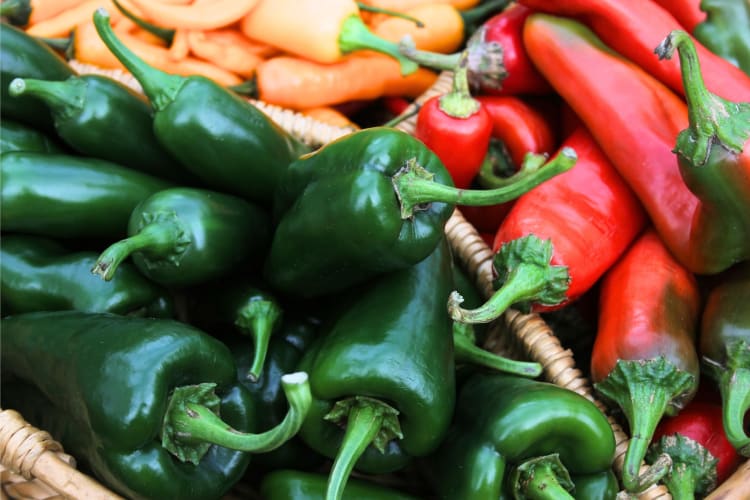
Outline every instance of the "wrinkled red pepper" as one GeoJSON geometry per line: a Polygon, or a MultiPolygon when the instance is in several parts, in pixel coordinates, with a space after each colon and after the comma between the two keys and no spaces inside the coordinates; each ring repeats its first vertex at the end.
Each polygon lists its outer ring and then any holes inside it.
{"type": "Polygon", "coordinates": [[[648,228],[606,274],[601,283],[598,327],[591,358],[591,378],[598,393],[621,409],[627,419],[631,436],[623,463],[622,481],[627,491],[638,492],[650,485],[641,483],[638,472],[658,423],[663,416],[676,414],[696,395],[699,379],[699,363],[696,345],[696,339],[700,308],[700,295],[695,277],[675,260],[652,228],[648,228]]]}

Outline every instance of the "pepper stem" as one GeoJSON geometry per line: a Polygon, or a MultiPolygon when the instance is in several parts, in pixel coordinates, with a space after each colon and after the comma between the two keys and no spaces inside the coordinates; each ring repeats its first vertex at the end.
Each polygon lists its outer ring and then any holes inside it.
{"type": "Polygon", "coordinates": [[[174,214],[144,214],[145,224],[136,234],[112,244],[101,253],[92,269],[92,273],[100,276],[106,281],[111,280],[119,264],[135,252],[146,252],[151,256],[171,260],[176,260],[191,242],[179,221],[174,214]]]}
{"type": "Polygon", "coordinates": [[[631,436],[623,462],[622,481],[625,489],[632,492],[642,491],[660,479],[652,476],[647,480],[638,476],[638,472],[646,454],[657,424],[665,414],[670,415],[676,413],[687,398],[692,396],[697,382],[692,374],[678,369],[663,356],[646,360],[618,360],[615,366],[606,378],[595,385],[595,389],[603,396],[619,405],[628,421],[631,436]]]}
{"type": "Polygon", "coordinates": [[[419,68],[418,64],[402,55],[397,44],[376,35],[370,30],[358,14],[353,14],[345,19],[342,25],[338,40],[338,45],[341,52],[345,54],[350,52],[367,49],[376,51],[390,56],[399,62],[401,74],[405,76],[416,72],[419,68]]]}
{"type": "Polygon", "coordinates": [[[552,500],[575,499],[570,493],[575,488],[568,471],[559,459],[558,454],[553,454],[530,459],[517,466],[510,475],[510,487],[514,494],[514,498],[522,498],[532,500],[552,500]]]}
{"type": "Polygon", "coordinates": [[[93,14],[93,21],[101,40],[134,77],[140,84],[144,93],[148,98],[153,108],[158,111],[163,109],[172,102],[186,80],[184,77],[167,73],[149,65],[118,39],[111,26],[109,13],[103,8],[98,8],[93,14]]]}
{"type": "Polygon", "coordinates": [[[403,19],[414,23],[416,27],[420,28],[424,28],[424,23],[418,19],[405,13],[371,5],[361,2],[357,2],[357,5],[360,11],[365,11],[367,12],[384,14],[389,16],[403,19]]]}
{"type": "Polygon", "coordinates": [[[728,440],[742,456],[750,456],[750,436],[746,433],[744,424],[746,415],[750,409],[750,344],[743,340],[735,340],[727,343],[726,351],[727,357],[724,365],[703,356],[703,366],[710,377],[717,381],[722,396],[723,418],[723,425],[728,440]]]}
{"type": "Polygon", "coordinates": [[[495,281],[496,291],[484,305],[472,310],[463,309],[459,306],[464,300],[456,290],[449,295],[448,306],[449,315],[456,321],[467,323],[488,323],[498,318],[510,307],[515,305],[523,310],[529,311],[531,302],[546,305],[557,305],[565,300],[570,278],[567,267],[551,265],[553,248],[550,240],[543,240],[532,234],[504,243],[493,259],[493,267],[498,277],[495,281]]]}
{"type": "Polygon", "coordinates": [[[215,384],[201,384],[194,386],[186,386],[175,389],[169,401],[163,424],[162,445],[181,460],[197,464],[212,444],[231,449],[255,453],[269,452],[281,446],[297,434],[309,411],[312,401],[307,372],[296,372],[282,376],[281,384],[290,408],[281,423],[266,432],[255,434],[241,432],[228,426],[218,415],[218,398],[213,392],[215,384]]]}
{"type": "Polygon", "coordinates": [[[395,437],[402,438],[397,416],[399,412],[390,406],[372,398],[358,396],[337,402],[325,419],[335,421],[346,419],[346,431],[329,476],[325,500],[340,500],[343,496],[344,490],[349,477],[357,461],[371,443],[383,452],[386,443],[395,437]]]}
{"type": "Polygon", "coordinates": [[[62,81],[52,81],[33,79],[14,78],[9,85],[8,89],[10,96],[30,95],[42,101],[56,114],[64,117],[73,113],[82,107],[85,91],[85,83],[77,78],[72,78],[62,81]]]}
{"type": "Polygon", "coordinates": [[[451,91],[446,93],[440,97],[438,107],[442,111],[447,115],[454,118],[468,118],[477,112],[480,107],[480,102],[473,98],[469,89],[467,70],[468,52],[461,52],[458,66],[453,74],[451,91]]]}
{"type": "Polygon", "coordinates": [[[254,343],[254,352],[253,361],[247,375],[251,382],[257,382],[262,372],[271,336],[282,314],[282,310],[276,302],[272,300],[257,299],[251,301],[242,307],[235,324],[243,334],[250,336],[254,343]]]}
{"type": "Polygon", "coordinates": [[[480,366],[504,373],[509,373],[521,376],[535,378],[539,376],[543,370],[542,365],[536,362],[527,362],[509,359],[483,349],[476,345],[472,325],[466,323],[454,322],[453,329],[454,350],[456,362],[480,366]]]}
{"type": "Polygon", "coordinates": [[[408,160],[404,166],[392,177],[395,192],[400,202],[402,219],[407,219],[413,216],[415,211],[421,210],[431,202],[440,202],[471,206],[483,206],[499,204],[515,199],[549,179],[572,168],[577,160],[577,156],[573,148],[565,147],[559,153],[542,167],[527,176],[523,176],[511,184],[495,189],[482,190],[458,189],[454,187],[438,183],[433,180],[433,175],[416,163],[415,159],[408,160]]]}
{"type": "Polygon", "coordinates": [[[113,0],[113,3],[118,10],[127,18],[139,27],[163,40],[168,46],[172,44],[175,33],[175,29],[166,28],[150,23],[139,17],[129,10],[117,0],[113,0]]]}
{"type": "Polygon", "coordinates": [[[646,459],[651,462],[657,454],[666,454],[672,458],[672,465],[668,473],[664,476],[663,480],[674,500],[692,500],[698,494],[702,496],[716,487],[717,479],[717,468],[718,460],[702,445],[696,441],[679,433],[662,436],[660,440],[651,444],[646,459]]]}
{"type": "Polygon", "coordinates": [[[750,103],[733,103],[712,93],[706,88],[693,40],[687,33],[681,30],[673,30],[654,50],[660,59],[670,59],[677,48],[679,54],[683,84],[688,107],[689,127],[678,135],[676,151],[693,165],[697,167],[704,165],[707,161],[713,145],[718,144],[737,154],[741,152],[750,135],[750,103]]]}

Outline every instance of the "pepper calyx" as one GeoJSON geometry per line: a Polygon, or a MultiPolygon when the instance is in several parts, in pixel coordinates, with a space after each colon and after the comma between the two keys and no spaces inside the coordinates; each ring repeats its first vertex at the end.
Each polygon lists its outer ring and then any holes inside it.
{"type": "Polygon", "coordinates": [[[407,185],[415,181],[434,182],[434,174],[430,172],[419,164],[416,158],[409,158],[404,164],[393,176],[392,181],[397,198],[400,206],[401,216],[404,221],[413,217],[415,212],[428,210],[432,203],[420,201],[416,203],[411,203],[408,197],[403,195],[407,188],[407,185]]]}
{"type": "Polygon", "coordinates": [[[216,383],[202,383],[193,385],[181,386],[174,389],[168,403],[162,426],[162,446],[181,461],[197,464],[213,443],[192,441],[189,434],[183,433],[173,423],[177,414],[187,415],[190,419],[198,417],[188,409],[188,402],[202,406],[218,416],[221,400],[215,393],[216,383]]]}
{"type": "Polygon", "coordinates": [[[364,396],[354,396],[336,402],[331,409],[324,417],[324,419],[340,426],[345,427],[350,414],[355,408],[360,408],[364,407],[373,408],[375,412],[382,415],[382,423],[378,432],[372,441],[373,446],[384,454],[387,444],[394,439],[402,439],[403,437],[398,416],[400,412],[395,408],[377,399],[364,396]]]}
{"type": "Polygon", "coordinates": [[[155,253],[161,259],[166,260],[173,264],[178,264],[182,255],[192,243],[192,239],[186,230],[178,215],[173,211],[159,211],[157,212],[146,212],[141,215],[141,220],[138,231],[142,231],[150,226],[171,226],[168,231],[171,233],[169,237],[169,250],[161,249],[155,253]]]}
{"type": "Polygon", "coordinates": [[[688,493],[692,495],[699,494],[704,494],[714,489],[717,483],[717,469],[718,459],[713,456],[710,451],[698,442],[679,433],[663,436],[658,440],[650,445],[646,458],[647,462],[653,462],[659,454],[665,453],[672,458],[672,467],[663,479],[673,496],[681,498],[688,498],[676,495],[678,491],[688,493]]]}
{"type": "Polygon", "coordinates": [[[514,467],[509,476],[509,482],[514,498],[523,499],[548,500],[569,499],[575,498],[570,494],[574,490],[575,486],[566,467],[560,460],[558,453],[532,458],[514,467]]]}
{"type": "Polygon", "coordinates": [[[461,53],[458,67],[454,70],[452,81],[452,89],[438,98],[438,108],[449,117],[461,119],[466,119],[479,112],[481,105],[477,100],[473,98],[469,89],[467,70],[468,53],[465,51],[461,53]]]}
{"type": "Polygon", "coordinates": [[[419,69],[419,65],[415,62],[405,57],[400,51],[398,44],[381,37],[372,32],[363,21],[360,15],[356,14],[352,14],[343,21],[338,39],[338,44],[340,52],[344,54],[359,50],[366,49],[373,50],[388,55],[397,61],[400,66],[400,72],[402,76],[406,76],[415,72],[419,69]]]}

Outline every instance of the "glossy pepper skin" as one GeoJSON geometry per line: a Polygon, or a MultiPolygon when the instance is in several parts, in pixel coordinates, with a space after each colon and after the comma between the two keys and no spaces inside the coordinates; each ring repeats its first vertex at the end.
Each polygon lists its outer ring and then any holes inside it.
{"type": "Polygon", "coordinates": [[[387,473],[403,468],[414,458],[428,454],[439,445],[448,427],[453,411],[455,395],[455,374],[451,322],[445,311],[445,301],[451,286],[451,256],[444,238],[430,256],[414,266],[385,275],[365,285],[357,301],[322,327],[317,339],[304,354],[297,369],[309,372],[314,403],[300,433],[301,438],[312,448],[327,457],[336,458],[329,482],[328,498],[338,498],[352,467],[367,473],[387,473]],[[380,418],[362,420],[370,411],[380,418]]]}
{"type": "Polygon", "coordinates": [[[701,12],[704,12],[704,19],[693,28],[685,27],[692,35],[712,52],[731,62],[745,73],[750,76],[750,6],[747,2],[728,0],[701,0],[700,5],[701,12]]]}
{"type": "Polygon", "coordinates": [[[169,392],[177,386],[208,382],[217,383],[216,391],[221,397],[221,416],[232,426],[245,432],[255,428],[250,395],[237,381],[233,360],[228,349],[218,341],[188,326],[167,320],[153,320],[74,312],[58,313],[31,313],[3,319],[2,367],[6,375],[11,374],[39,390],[46,400],[44,407],[38,407],[39,400],[30,402],[23,396],[3,401],[3,406],[16,409],[40,427],[53,432],[69,452],[87,464],[99,479],[119,493],[131,498],[218,498],[240,479],[250,460],[250,454],[213,445],[198,464],[180,463],[160,445],[159,434],[169,392]]]}
{"type": "Polygon", "coordinates": [[[722,423],[722,406],[713,402],[703,401],[696,398],[691,401],[678,415],[662,419],[656,429],[647,457],[647,461],[653,460],[661,453],[668,453],[672,459],[672,466],[664,481],[673,497],[678,500],[704,496],[725,480],[738,466],[741,458],[727,438],[722,423]]]}
{"type": "Polygon", "coordinates": [[[169,187],[167,181],[103,160],[72,155],[24,152],[3,153],[0,165],[2,192],[0,198],[0,224],[4,231],[15,231],[52,237],[71,238],[87,237],[96,238],[119,238],[126,234],[130,214],[139,203],[156,192],[169,187]]]}
{"type": "Polygon", "coordinates": [[[638,471],[659,420],[665,415],[675,415],[694,397],[698,387],[699,365],[696,342],[700,309],[700,298],[696,278],[673,258],[652,228],[647,228],[603,278],[600,292],[599,321],[591,359],[591,378],[599,394],[622,409],[628,422],[631,436],[623,464],[622,479],[626,490],[635,491],[648,484],[639,484],[638,471]]]}
{"type": "Polygon", "coordinates": [[[450,174],[455,186],[462,189],[468,188],[481,167],[487,152],[492,132],[492,124],[489,115],[478,100],[473,98],[468,87],[466,57],[462,57],[462,65],[455,70],[453,77],[453,88],[444,94],[431,97],[420,107],[417,117],[414,135],[431,149],[440,159],[450,174]]]}
{"type": "MultiPolygon", "coordinates": [[[[681,263],[691,271],[698,274],[718,272],[736,259],[738,253],[746,250],[747,242],[733,239],[733,234],[745,232],[744,224],[738,227],[734,207],[721,206],[721,195],[710,190],[712,185],[721,185],[721,179],[710,180],[716,176],[707,170],[704,193],[692,192],[686,183],[674,152],[676,136],[688,127],[688,107],[683,100],[649,74],[605,46],[592,32],[579,22],[542,14],[532,14],[525,25],[524,39],[530,55],[540,70],[585,124],[612,163],[638,197],[665,244],[681,263]],[[710,237],[716,234],[722,235],[721,239],[710,237]],[[600,67],[602,71],[590,71],[600,67]]],[[[737,189],[743,189],[744,182],[737,189]]]]}
{"type": "Polygon", "coordinates": [[[347,135],[290,164],[275,194],[274,217],[277,224],[269,253],[264,265],[264,278],[281,293],[310,297],[336,292],[385,272],[406,268],[427,257],[443,237],[444,226],[456,204],[489,205],[504,202],[516,197],[549,178],[571,168],[575,162],[575,152],[568,148],[544,165],[544,159],[510,185],[494,190],[461,190],[454,187],[449,174],[437,156],[419,140],[403,131],[385,127],[371,127],[347,135]],[[303,248],[325,250],[319,251],[299,251],[303,248]]]}
{"type": "MultiPolygon", "coordinates": [[[[264,476],[260,484],[260,493],[265,500],[301,500],[324,499],[326,490],[327,480],[326,475],[287,469],[273,471],[264,476]]],[[[363,480],[351,479],[346,486],[342,498],[346,500],[417,500],[415,497],[363,480]]]]}
{"type": "Polygon", "coordinates": [[[720,276],[721,281],[710,290],[701,318],[699,346],[704,372],[718,385],[722,395],[723,417],[723,425],[729,440],[739,453],[745,456],[750,456],[750,439],[747,428],[744,424],[750,405],[750,311],[747,306],[750,295],[750,262],[746,261],[731,268],[720,276]]]}
{"type": "Polygon", "coordinates": [[[0,113],[4,119],[12,119],[38,128],[47,133],[52,133],[54,129],[50,113],[42,103],[30,97],[12,98],[8,89],[10,82],[15,78],[34,78],[54,80],[63,80],[76,74],[75,70],[61,57],[41,41],[27,34],[21,29],[2,21],[0,25],[0,113]]]}
{"type": "Polygon", "coordinates": [[[166,290],[147,279],[131,265],[122,265],[111,282],[106,283],[91,274],[90,270],[96,260],[98,253],[91,251],[70,251],[54,240],[48,238],[5,233],[0,240],[0,279],[3,316],[36,311],[76,310],[87,312],[107,312],[118,314],[152,317],[172,317],[174,312],[173,300],[166,290]]]}
{"type": "Polygon", "coordinates": [[[195,76],[185,77],[168,74],[148,65],[120,42],[112,30],[107,13],[99,9],[94,15],[94,23],[103,41],[140,83],[154,110],[153,123],[154,134],[165,148],[208,187],[239,195],[255,202],[269,203],[281,176],[290,162],[309,150],[254,106],[231,91],[206,78],[195,76]]]}
{"type": "Polygon", "coordinates": [[[191,174],[166,152],[154,135],[153,128],[152,110],[144,97],[120,82],[106,76],[90,74],[70,77],[61,81],[22,78],[14,79],[10,85],[11,100],[24,96],[32,97],[47,106],[52,117],[57,135],[78,153],[106,160],[176,182],[191,178],[191,174]]]}
{"type": "MultiPolygon", "coordinates": [[[[600,473],[609,470],[614,459],[615,443],[612,430],[605,416],[593,403],[576,393],[549,383],[501,374],[476,373],[465,381],[458,396],[453,424],[439,449],[429,457],[427,464],[431,469],[435,493],[441,498],[474,500],[499,498],[515,467],[531,459],[557,454],[562,465],[562,485],[567,474],[584,475],[600,473]]],[[[562,496],[554,497],[537,496],[532,498],[573,498],[556,489],[562,496]]]]}
{"type": "Polygon", "coordinates": [[[22,151],[46,153],[63,153],[64,149],[58,141],[47,134],[33,127],[11,119],[7,119],[3,118],[0,122],[0,154],[13,151],[22,151]]]}
{"type": "Polygon", "coordinates": [[[149,279],[166,286],[188,286],[218,278],[234,270],[238,272],[248,271],[260,267],[257,263],[265,253],[270,237],[270,225],[266,211],[243,199],[232,195],[198,188],[177,187],[161,190],[139,203],[132,211],[128,225],[128,237],[115,243],[103,251],[92,270],[106,280],[110,279],[120,263],[131,255],[137,268],[149,279]]]}
{"type": "MultiPolygon", "coordinates": [[[[536,11],[578,20],[587,26],[610,47],[680,95],[685,95],[679,64],[675,61],[668,63],[660,62],[653,54],[654,49],[669,32],[683,28],[671,14],[652,1],[633,3],[626,0],[566,0],[551,2],[540,0],[522,0],[518,2],[536,11]]],[[[730,62],[698,43],[696,48],[704,70],[708,89],[726,99],[741,101],[750,101],[750,77],[730,62]]],[[[532,52],[537,49],[531,49],[525,42],[526,51],[532,52]]]]}
{"type": "Polygon", "coordinates": [[[659,5],[673,16],[688,32],[693,33],[696,26],[706,20],[706,13],[701,9],[702,0],[653,0],[659,5]]]}

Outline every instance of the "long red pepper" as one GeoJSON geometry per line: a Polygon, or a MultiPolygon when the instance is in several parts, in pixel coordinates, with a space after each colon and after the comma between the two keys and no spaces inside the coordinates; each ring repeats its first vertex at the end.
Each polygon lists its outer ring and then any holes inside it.
{"type": "Polygon", "coordinates": [[[700,297],[696,279],[673,258],[653,229],[649,227],[606,274],[601,282],[598,330],[591,355],[591,375],[595,388],[605,399],[615,403],[620,407],[628,421],[631,436],[623,463],[622,480],[626,490],[637,492],[650,485],[640,483],[638,472],[658,423],[664,415],[674,415],[694,397],[699,381],[699,362],[695,343],[700,309],[700,297]]]}
{"type": "Polygon", "coordinates": [[[652,0],[657,4],[671,14],[688,32],[692,33],[696,26],[705,20],[707,16],[705,12],[700,9],[701,0],[652,0]]]}
{"type": "Polygon", "coordinates": [[[673,149],[678,135],[688,127],[688,108],[681,98],[639,67],[605,46],[590,29],[575,20],[536,13],[528,18],[524,32],[524,40],[530,56],[540,70],[585,124],[623,177],[638,196],[664,242],[679,261],[695,273],[716,273],[738,259],[737,250],[748,251],[750,238],[737,242],[732,234],[745,230],[742,224],[738,226],[730,208],[720,208],[722,197],[711,191],[709,182],[705,191],[695,190],[706,199],[701,201],[686,185],[673,149]],[[723,210],[727,212],[721,218],[714,214],[723,210]],[[717,234],[723,235],[723,239],[712,238],[717,234]]]}
{"type": "MultiPolygon", "coordinates": [[[[660,62],[654,55],[653,50],[670,31],[683,28],[672,15],[651,0],[632,1],[628,0],[519,0],[520,3],[537,11],[575,18],[586,24],[610,47],[636,63],[679,94],[684,95],[680,67],[676,60],[668,63],[660,62]]],[[[703,45],[695,43],[706,77],[706,84],[711,91],[726,99],[737,101],[750,101],[750,77],[726,60],[706,49],[703,45]]]]}
{"type": "MultiPolygon", "coordinates": [[[[532,236],[550,242],[552,253],[548,264],[550,268],[563,270],[569,281],[559,300],[546,303],[536,300],[530,301],[530,309],[540,311],[561,308],[584,293],[612,266],[645,226],[646,216],[637,199],[584,128],[580,128],[563,142],[562,147],[574,148],[578,155],[578,161],[575,167],[554,179],[547,181],[518,199],[500,226],[493,243],[493,250],[501,255],[501,248],[513,242],[532,236]]],[[[486,303],[471,311],[458,308],[452,302],[448,308],[455,320],[469,322],[485,322],[499,316],[511,304],[520,303],[520,291],[526,294],[526,289],[515,284],[516,269],[511,269],[506,280],[497,283],[498,289],[486,303]]],[[[519,281],[525,281],[518,270],[519,281]]]]}
{"type": "Polygon", "coordinates": [[[480,102],[472,97],[468,85],[465,53],[453,76],[453,88],[445,94],[431,97],[423,104],[418,113],[414,136],[419,139],[438,156],[450,174],[456,187],[462,190],[470,187],[473,179],[479,171],[486,156],[492,132],[492,123],[489,115],[480,102]]]}
{"type": "Polygon", "coordinates": [[[672,469],[665,477],[665,482],[673,498],[678,500],[694,498],[696,494],[705,495],[726,479],[739,465],[741,458],[727,438],[722,425],[722,405],[696,399],[688,403],[677,416],[663,418],[657,427],[647,457],[649,462],[662,453],[668,453],[672,459],[672,469]]]}
{"type": "MultiPolygon", "coordinates": [[[[494,163],[491,159],[483,164],[476,182],[481,187],[490,189],[501,185],[508,180],[503,174],[511,174],[519,169],[527,153],[544,154],[551,154],[556,147],[552,123],[543,113],[517,96],[494,96],[480,95],[476,99],[488,113],[492,122],[492,138],[500,142],[511,161],[507,172],[494,172],[494,163]]],[[[484,207],[459,206],[460,210],[467,220],[473,224],[479,232],[496,232],[501,222],[516,201],[484,207]]],[[[490,155],[495,153],[490,145],[490,155]]]]}

